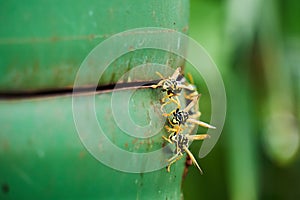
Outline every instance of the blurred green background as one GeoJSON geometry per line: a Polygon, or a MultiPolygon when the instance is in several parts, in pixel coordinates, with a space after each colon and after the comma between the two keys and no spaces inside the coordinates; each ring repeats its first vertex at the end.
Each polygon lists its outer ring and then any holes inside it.
{"type": "MultiPolygon", "coordinates": [[[[235,200],[260,199],[300,199],[299,119],[300,115],[299,99],[300,95],[300,28],[298,20],[300,16],[300,3],[296,0],[280,1],[274,0],[209,0],[190,0],[190,12],[189,35],[203,45],[216,63],[223,76],[227,94],[227,114],[224,130],[216,146],[208,156],[198,160],[204,170],[204,176],[200,175],[194,167],[189,167],[189,173],[183,185],[183,191],[185,199],[231,199],[235,200]]],[[[209,95],[201,78],[197,78],[197,74],[193,74],[195,80],[202,95],[200,105],[202,113],[209,113],[209,101],[205,96],[209,95]]],[[[192,146],[193,153],[197,155],[201,144],[195,142],[192,146]]],[[[193,72],[193,68],[189,66],[187,70],[193,72]]]]}

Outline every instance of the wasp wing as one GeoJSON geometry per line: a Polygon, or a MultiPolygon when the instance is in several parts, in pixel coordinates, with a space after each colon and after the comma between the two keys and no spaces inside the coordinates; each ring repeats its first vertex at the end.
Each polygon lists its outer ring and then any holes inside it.
{"type": "Polygon", "coordinates": [[[197,95],[183,110],[185,112],[187,112],[198,102],[200,95],[197,95]]]}
{"type": "Polygon", "coordinates": [[[213,126],[204,122],[194,119],[189,118],[188,120],[187,118],[187,122],[193,123],[203,127],[212,129],[216,129],[217,128],[213,126]]]}
{"type": "Polygon", "coordinates": [[[199,170],[202,175],[203,173],[203,172],[197,162],[193,155],[189,150],[187,147],[184,147],[185,152],[188,154],[192,161],[194,165],[196,165],[199,170]]]}
{"type": "Polygon", "coordinates": [[[185,135],[188,139],[189,141],[198,140],[203,140],[211,137],[207,134],[201,134],[199,135],[185,135]]]}
{"type": "Polygon", "coordinates": [[[179,67],[174,71],[173,75],[169,78],[172,79],[176,80],[177,78],[180,74],[181,68],[179,67]]]}

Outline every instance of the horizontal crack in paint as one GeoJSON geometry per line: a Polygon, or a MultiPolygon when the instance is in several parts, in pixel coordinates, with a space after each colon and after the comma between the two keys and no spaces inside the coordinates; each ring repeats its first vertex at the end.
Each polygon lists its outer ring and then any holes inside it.
{"type": "Polygon", "coordinates": [[[79,95],[77,96],[84,95],[99,94],[104,93],[108,93],[114,91],[122,90],[126,90],[142,88],[151,88],[151,85],[156,84],[161,80],[153,80],[151,81],[142,81],[138,82],[122,83],[113,84],[101,86],[97,86],[95,91],[95,86],[89,86],[77,88],[76,88],[74,92],[72,87],[67,88],[55,89],[51,90],[25,91],[18,91],[10,92],[0,91],[0,100],[15,99],[41,98],[51,97],[62,96],[79,95]]]}

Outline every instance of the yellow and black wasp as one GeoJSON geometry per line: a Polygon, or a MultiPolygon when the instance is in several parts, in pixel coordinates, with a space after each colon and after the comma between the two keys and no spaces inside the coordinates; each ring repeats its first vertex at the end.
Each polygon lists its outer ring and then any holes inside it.
{"type": "Polygon", "coordinates": [[[188,105],[187,107],[182,110],[179,110],[178,108],[169,113],[164,113],[163,115],[167,117],[171,116],[171,120],[169,117],[168,120],[171,127],[167,126],[164,128],[166,128],[168,132],[175,132],[177,133],[183,130],[181,127],[181,125],[186,125],[186,123],[190,123],[199,125],[200,126],[208,128],[215,129],[215,127],[199,120],[196,119],[199,118],[201,114],[199,111],[195,111],[197,112],[191,114],[190,111],[193,106],[197,104],[198,104],[199,96],[201,95],[197,95],[188,105]]]}
{"type": "Polygon", "coordinates": [[[180,77],[180,68],[177,68],[173,74],[173,75],[168,78],[164,78],[159,72],[156,72],[160,77],[162,80],[158,82],[158,84],[150,86],[153,88],[161,87],[163,92],[166,92],[166,96],[164,96],[161,100],[163,103],[161,107],[161,110],[166,105],[172,102],[173,102],[178,106],[176,107],[180,108],[180,103],[178,97],[181,93],[182,89],[187,89],[191,90],[192,88],[184,84],[185,79],[182,77],[180,77]],[[169,99],[169,101],[164,101],[167,99],[169,99]]]}
{"type": "Polygon", "coordinates": [[[203,140],[209,138],[209,134],[193,135],[183,134],[174,132],[169,138],[163,137],[165,140],[172,144],[175,144],[176,146],[174,153],[175,155],[168,160],[168,162],[167,171],[170,172],[170,169],[171,165],[182,158],[185,152],[186,152],[191,159],[193,164],[196,165],[199,170],[201,174],[203,173],[200,167],[195,158],[188,148],[189,142],[191,142],[194,140],[203,140]]]}

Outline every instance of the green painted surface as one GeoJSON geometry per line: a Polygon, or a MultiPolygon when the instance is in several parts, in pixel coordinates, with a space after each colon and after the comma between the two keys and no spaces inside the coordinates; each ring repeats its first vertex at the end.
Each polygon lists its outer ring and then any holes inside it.
{"type": "MultiPolygon", "coordinates": [[[[144,27],[160,27],[169,28],[183,32],[187,32],[189,7],[188,0],[173,1],[173,0],[162,1],[158,0],[143,1],[121,0],[107,1],[103,0],[81,1],[44,1],[32,0],[28,2],[10,1],[1,1],[0,16],[0,91],[22,91],[54,89],[68,87],[72,86],[78,69],[80,65],[89,52],[98,44],[112,35],[130,29],[144,27]]],[[[165,57],[164,54],[155,55],[145,52],[136,57],[137,61],[143,58],[143,62],[148,59],[153,60],[153,56],[158,61],[165,57]]],[[[132,59],[128,67],[128,56],[117,64],[117,70],[131,68],[135,63],[135,59],[132,59]]],[[[109,78],[104,78],[101,84],[108,84],[116,82],[118,76],[111,80],[111,74],[116,71],[116,68],[111,68],[109,73],[109,78]]]]}
{"type": "MultiPolygon", "coordinates": [[[[180,187],[184,165],[184,158],[173,165],[171,173],[167,173],[165,168],[149,173],[127,173],[118,171],[108,167],[94,158],[84,147],[78,136],[73,119],[72,110],[72,96],[54,96],[48,98],[8,100],[0,99],[0,199],[180,199],[181,193],[180,187]]],[[[186,33],[188,28],[188,15],[189,4],[188,0],[175,1],[171,0],[163,1],[156,0],[144,1],[121,0],[107,1],[42,1],[32,0],[28,2],[12,1],[8,2],[0,0],[0,93],[57,90],[64,88],[71,88],[80,65],[91,50],[97,45],[112,35],[129,29],[141,27],[161,27],[174,29],[186,33]]],[[[111,103],[110,99],[111,93],[101,93],[95,97],[97,117],[109,139],[119,147],[130,152],[149,152],[161,148],[165,144],[161,137],[164,131],[150,139],[135,139],[123,133],[114,121],[110,109],[111,103]]],[[[182,66],[184,60],[165,52],[148,49],[129,53],[121,57],[112,63],[100,80],[98,85],[105,85],[116,83],[123,74],[131,68],[137,65],[152,62],[164,64],[171,59],[172,68],[182,66]]],[[[135,92],[130,102],[130,114],[137,124],[143,125],[149,123],[149,103],[157,102],[160,96],[155,89],[143,89],[135,92]]],[[[124,165],[131,165],[124,159],[114,161],[124,165]]],[[[148,78],[138,75],[136,80],[150,80],[148,78]]],[[[160,122],[160,117],[150,123],[160,122]]],[[[86,74],[87,86],[90,74],[86,74]]],[[[89,118],[81,118],[88,124],[89,118]]]]}
{"type": "MultiPolygon", "coordinates": [[[[84,199],[88,198],[97,199],[180,199],[180,192],[181,179],[185,158],[173,165],[171,173],[167,173],[165,168],[153,172],[132,174],[118,171],[104,165],[98,161],[83,147],[76,130],[72,114],[72,96],[12,101],[0,101],[0,108],[1,112],[0,119],[1,123],[0,138],[0,187],[8,187],[8,191],[0,191],[0,199],[32,199],[37,198],[54,199],[84,199]]],[[[119,129],[115,122],[110,109],[110,100],[111,92],[95,96],[96,111],[99,122],[104,131],[114,144],[127,151],[142,152],[149,152],[161,148],[164,142],[161,137],[164,131],[151,138],[151,146],[144,140],[131,137],[127,135],[119,129]]],[[[131,114],[138,124],[149,123],[150,118],[137,118],[141,115],[145,116],[149,109],[149,103],[159,103],[157,96],[158,90],[148,89],[136,90],[130,102],[131,114]]],[[[116,160],[121,165],[130,165],[127,160],[116,160]]],[[[87,121],[91,119],[81,118],[87,121]]],[[[150,122],[156,123],[155,119],[150,122]]]]}

